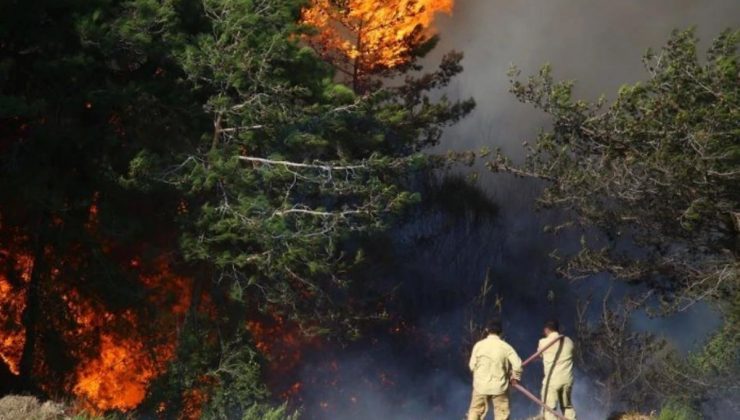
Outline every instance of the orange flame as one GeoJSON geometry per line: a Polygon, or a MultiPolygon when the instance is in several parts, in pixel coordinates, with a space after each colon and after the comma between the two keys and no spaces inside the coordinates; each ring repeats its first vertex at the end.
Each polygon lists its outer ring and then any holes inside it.
{"type": "MultiPolygon", "coordinates": [[[[0,331],[0,358],[14,375],[19,375],[19,365],[23,350],[25,339],[25,329],[22,323],[21,317],[25,307],[25,299],[26,291],[24,286],[29,282],[33,265],[33,260],[30,256],[22,254],[14,256],[13,266],[24,285],[14,286],[6,276],[0,272],[0,323],[3,327],[0,331]]],[[[11,257],[7,252],[0,250],[0,255],[6,258],[11,257]]]]}
{"type": "MultiPolygon", "coordinates": [[[[168,325],[168,320],[154,320],[162,331],[155,337],[142,337],[134,330],[124,336],[110,332],[105,332],[105,325],[123,321],[135,326],[142,322],[131,312],[125,312],[116,316],[107,312],[95,311],[83,304],[79,304],[76,308],[78,312],[77,319],[82,329],[96,329],[101,327],[99,352],[97,356],[83,361],[77,368],[75,382],[72,392],[83,400],[86,409],[95,412],[115,409],[126,411],[135,408],[144,400],[149,382],[163,372],[167,361],[171,359],[174,353],[176,338],[174,334],[167,334],[167,330],[174,329],[174,325],[168,325]]],[[[152,302],[168,309],[171,315],[183,315],[189,306],[190,298],[188,279],[174,275],[171,270],[168,262],[164,257],[155,262],[154,274],[140,274],[140,281],[148,288],[152,302]]],[[[137,268],[141,263],[137,258],[129,263],[137,268]]]]}
{"type": "Polygon", "coordinates": [[[349,0],[340,2],[335,0],[312,0],[310,5],[303,10],[301,21],[316,28],[317,33],[308,36],[307,40],[324,56],[337,64],[337,52],[353,68],[337,65],[340,70],[357,78],[360,72],[366,74],[380,70],[396,67],[409,61],[411,53],[434,33],[433,22],[438,13],[451,14],[454,0],[349,0]]]}
{"type": "MultiPolygon", "coordinates": [[[[162,366],[150,357],[149,351],[142,341],[126,338],[120,338],[113,335],[103,333],[100,338],[100,353],[98,357],[93,359],[84,361],[79,367],[73,392],[91,403],[94,408],[102,410],[118,409],[124,411],[136,407],[145,397],[147,386],[151,379],[161,372],[162,366]]],[[[164,356],[169,356],[171,349],[167,348],[164,356]]]]}

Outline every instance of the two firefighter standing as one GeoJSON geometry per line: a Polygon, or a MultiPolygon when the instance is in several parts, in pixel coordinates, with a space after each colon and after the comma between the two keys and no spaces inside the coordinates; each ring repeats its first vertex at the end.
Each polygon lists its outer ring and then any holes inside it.
{"type": "MultiPolygon", "coordinates": [[[[499,320],[491,320],[486,327],[487,337],[476,343],[472,350],[469,366],[473,374],[473,392],[467,420],[479,420],[485,417],[490,402],[493,406],[495,420],[509,420],[510,416],[508,389],[510,385],[518,386],[522,371],[522,362],[514,349],[501,338],[502,326],[499,320]]],[[[538,343],[538,352],[543,360],[544,375],[540,400],[551,410],[543,410],[543,420],[556,420],[558,417],[551,413],[559,407],[566,419],[576,419],[576,414],[571,401],[571,393],[573,385],[573,355],[574,347],[571,339],[560,334],[558,321],[554,320],[545,322],[543,330],[544,336],[538,343]]]]}

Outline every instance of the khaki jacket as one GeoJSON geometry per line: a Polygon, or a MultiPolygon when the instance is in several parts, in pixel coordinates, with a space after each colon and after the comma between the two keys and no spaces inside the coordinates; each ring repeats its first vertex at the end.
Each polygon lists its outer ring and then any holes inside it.
{"type": "MultiPolygon", "coordinates": [[[[544,372],[543,385],[553,387],[558,387],[564,385],[568,385],[573,383],[573,361],[574,345],[571,339],[567,337],[563,337],[563,339],[555,343],[542,353],[541,357],[543,358],[544,372]]],[[[552,332],[546,337],[539,340],[538,347],[538,351],[557,338],[559,334],[556,332],[552,332]]]]}
{"type": "Polygon", "coordinates": [[[473,348],[469,364],[470,369],[473,373],[473,387],[476,393],[484,395],[500,395],[506,393],[508,389],[510,376],[519,380],[522,372],[521,360],[513,348],[495,334],[491,334],[486,338],[476,343],[473,348]]]}

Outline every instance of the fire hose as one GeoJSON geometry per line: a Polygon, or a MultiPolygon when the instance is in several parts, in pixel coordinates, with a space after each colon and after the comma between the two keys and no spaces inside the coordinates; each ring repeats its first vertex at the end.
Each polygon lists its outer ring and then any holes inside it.
{"type": "MultiPolygon", "coordinates": [[[[517,382],[510,384],[529,399],[537,404],[554,416],[561,420],[567,420],[563,415],[557,412],[550,407],[517,382]]],[[[546,350],[559,341],[565,336],[560,335],[559,336],[525,360],[522,364],[522,366],[525,366],[534,360],[539,356],[546,350]]]]}
{"type": "Polygon", "coordinates": [[[556,417],[561,420],[567,420],[563,415],[557,412],[548,406],[529,391],[518,383],[516,383],[511,385],[519,391],[528,398],[556,417]]]}
{"type": "Polygon", "coordinates": [[[549,343],[528,358],[523,362],[522,361],[522,366],[525,366],[534,360],[557,342],[563,338],[564,338],[564,335],[559,335],[549,343]]]}

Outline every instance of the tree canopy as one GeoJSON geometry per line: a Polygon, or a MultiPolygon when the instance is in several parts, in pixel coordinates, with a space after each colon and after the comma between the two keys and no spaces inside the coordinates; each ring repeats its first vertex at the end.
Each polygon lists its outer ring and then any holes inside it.
{"type": "MultiPolygon", "coordinates": [[[[572,99],[573,82],[554,82],[548,66],[525,82],[513,81],[512,91],[521,101],[532,104],[553,117],[553,129],[542,133],[528,148],[529,154],[526,163],[517,169],[519,174],[537,177],[547,181],[540,203],[573,211],[574,222],[581,226],[597,226],[607,233],[605,245],[589,244],[563,271],[572,278],[605,271],[625,280],[647,282],[680,308],[706,297],[722,300],[737,293],[738,277],[740,186],[740,151],[738,147],[740,90],[737,47],[740,36],[738,32],[727,31],[714,41],[704,60],[699,59],[694,31],[676,32],[668,45],[658,52],[648,51],[644,61],[650,79],[633,85],[624,85],[611,105],[603,98],[594,103],[572,99]],[[625,240],[633,240],[640,245],[641,253],[624,247],[625,240]]],[[[499,154],[488,164],[493,171],[506,171],[514,168],[503,155],[499,154]]]]}

